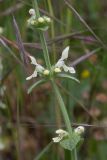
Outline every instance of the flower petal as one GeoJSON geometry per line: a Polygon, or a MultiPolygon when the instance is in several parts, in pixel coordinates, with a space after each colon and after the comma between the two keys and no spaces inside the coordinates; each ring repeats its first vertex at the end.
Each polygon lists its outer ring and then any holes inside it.
{"type": "Polygon", "coordinates": [[[56,129],[56,134],[60,134],[67,133],[65,130],[59,129],[57,131],[56,129]]]}
{"type": "Polygon", "coordinates": [[[62,53],[61,60],[67,59],[68,57],[69,46],[67,46],[63,51],[62,53]]]}
{"type": "Polygon", "coordinates": [[[37,77],[37,71],[35,70],[32,75],[26,78],[26,80],[29,80],[35,77],[37,77]]]}
{"type": "Polygon", "coordinates": [[[63,67],[64,71],[67,72],[69,71],[71,73],[76,73],[75,69],[73,67],[69,67],[64,64],[63,67]]]}
{"type": "Polygon", "coordinates": [[[62,138],[60,137],[56,137],[51,139],[54,141],[52,142],[56,143],[60,142],[62,138]]]}
{"type": "Polygon", "coordinates": [[[75,69],[72,67],[70,67],[68,68],[70,73],[76,73],[75,69]]]}
{"type": "Polygon", "coordinates": [[[69,67],[64,64],[63,67],[64,71],[67,72],[69,71],[69,67]]]}
{"type": "Polygon", "coordinates": [[[56,67],[60,68],[61,67],[64,65],[64,61],[60,59],[59,59],[57,63],[55,64],[55,68],[56,67]]]}
{"type": "Polygon", "coordinates": [[[38,65],[35,58],[33,56],[29,56],[31,60],[31,64],[38,65]]]}
{"type": "Polygon", "coordinates": [[[37,72],[42,73],[44,71],[44,67],[40,66],[42,65],[37,64],[36,69],[37,72]]]}

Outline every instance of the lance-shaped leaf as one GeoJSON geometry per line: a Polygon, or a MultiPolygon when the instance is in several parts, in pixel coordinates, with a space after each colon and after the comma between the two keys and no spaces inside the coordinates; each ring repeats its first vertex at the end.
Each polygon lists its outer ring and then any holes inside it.
{"type": "Polygon", "coordinates": [[[71,80],[76,81],[78,83],[80,83],[80,81],[74,77],[68,74],[64,73],[60,73],[56,75],[58,76],[56,77],[63,78],[67,78],[71,80]]]}
{"type": "Polygon", "coordinates": [[[27,93],[30,94],[34,88],[46,82],[46,79],[42,79],[36,82],[29,88],[27,93]]]}
{"type": "Polygon", "coordinates": [[[36,29],[43,31],[49,30],[47,29],[50,27],[46,26],[42,26],[44,27],[39,27],[36,29]]]}
{"type": "Polygon", "coordinates": [[[76,134],[78,133],[73,132],[70,136],[70,138],[66,139],[60,141],[60,145],[65,149],[72,151],[77,145],[80,141],[81,139],[80,135],[76,134]]]}

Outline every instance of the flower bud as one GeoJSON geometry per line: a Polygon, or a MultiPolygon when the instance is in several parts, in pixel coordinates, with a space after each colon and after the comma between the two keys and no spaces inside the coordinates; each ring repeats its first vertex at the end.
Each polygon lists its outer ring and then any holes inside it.
{"type": "Polygon", "coordinates": [[[61,69],[57,67],[54,69],[54,72],[59,73],[61,72],[61,69]]]}
{"type": "Polygon", "coordinates": [[[35,15],[35,10],[31,8],[29,11],[29,13],[31,16],[35,15]]]}
{"type": "Polygon", "coordinates": [[[52,22],[51,21],[51,18],[50,18],[46,16],[44,16],[45,21],[48,23],[52,22]]]}
{"type": "Polygon", "coordinates": [[[38,18],[38,22],[43,23],[44,22],[44,18],[40,17],[38,18]]]}
{"type": "Polygon", "coordinates": [[[44,70],[43,74],[45,75],[49,75],[50,71],[48,70],[44,70]]]}
{"type": "Polygon", "coordinates": [[[83,126],[81,126],[77,127],[74,131],[76,131],[74,132],[80,135],[83,133],[84,133],[85,129],[83,126]]]}
{"type": "Polygon", "coordinates": [[[30,25],[32,25],[36,24],[35,23],[34,19],[33,21],[32,19],[30,23],[32,24],[30,25]]]}

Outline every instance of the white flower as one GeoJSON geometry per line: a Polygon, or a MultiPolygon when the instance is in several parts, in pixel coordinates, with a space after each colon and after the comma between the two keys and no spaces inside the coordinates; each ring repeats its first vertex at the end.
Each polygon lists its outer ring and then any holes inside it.
{"type": "Polygon", "coordinates": [[[34,71],[32,75],[26,78],[26,80],[29,80],[35,77],[37,77],[37,73],[43,73],[44,69],[44,67],[43,67],[39,64],[38,64],[36,60],[33,56],[29,56],[31,60],[31,64],[35,65],[36,66],[34,71]]]}
{"type": "Polygon", "coordinates": [[[31,16],[35,15],[35,11],[32,7],[29,11],[29,13],[31,16]]]}
{"type": "Polygon", "coordinates": [[[43,17],[39,17],[38,20],[38,22],[43,23],[44,22],[44,18],[43,17]]]}
{"type": "Polygon", "coordinates": [[[55,65],[55,68],[63,68],[65,72],[75,73],[75,69],[72,67],[70,67],[66,66],[64,60],[66,60],[68,58],[69,46],[68,46],[63,50],[62,55],[61,57],[55,65]]]}
{"type": "Polygon", "coordinates": [[[83,126],[81,126],[77,127],[74,131],[76,133],[80,134],[84,133],[85,129],[83,126]]]}
{"type": "Polygon", "coordinates": [[[61,129],[57,129],[59,130],[56,130],[56,134],[58,134],[58,136],[53,138],[52,139],[54,143],[57,143],[61,141],[64,137],[68,136],[68,132],[65,131],[61,129]]]}

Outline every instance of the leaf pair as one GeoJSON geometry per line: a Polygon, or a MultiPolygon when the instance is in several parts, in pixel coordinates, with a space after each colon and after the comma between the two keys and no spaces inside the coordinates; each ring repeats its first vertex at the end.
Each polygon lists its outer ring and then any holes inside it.
{"type": "MultiPolygon", "coordinates": [[[[34,83],[28,90],[28,94],[30,94],[35,87],[39,86],[44,83],[47,82],[47,79],[45,78],[42,79],[34,83]]],[[[60,73],[56,76],[59,78],[66,78],[74,81],[78,83],[79,83],[79,80],[74,77],[72,77],[72,76],[65,73],[60,73]]]]}

